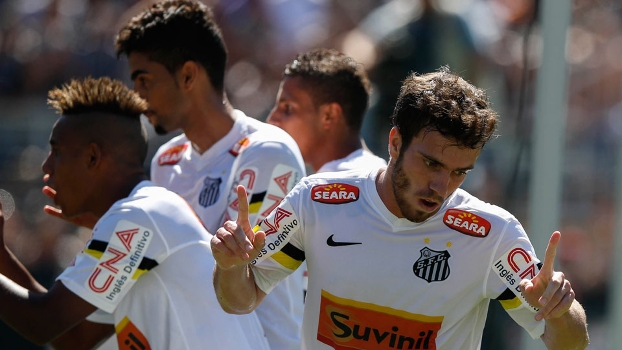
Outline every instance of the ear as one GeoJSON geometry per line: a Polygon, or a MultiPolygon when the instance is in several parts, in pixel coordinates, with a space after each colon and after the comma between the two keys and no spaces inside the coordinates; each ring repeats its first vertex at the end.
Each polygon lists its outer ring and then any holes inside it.
{"type": "Polygon", "coordinates": [[[321,124],[324,130],[329,130],[334,128],[337,124],[341,122],[345,123],[341,106],[335,102],[324,104],[320,106],[321,124]]]}
{"type": "Polygon", "coordinates": [[[389,152],[391,159],[398,159],[402,144],[402,140],[401,135],[398,128],[396,127],[392,127],[389,134],[389,152]]]}
{"type": "Polygon", "coordinates": [[[87,146],[86,157],[86,165],[88,169],[94,169],[98,167],[102,162],[102,155],[103,155],[101,147],[99,144],[92,142],[87,146]]]}
{"type": "Polygon", "coordinates": [[[199,68],[196,62],[192,61],[186,61],[181,68],[177,71],[177,78],[178,84],[182,89],[187,90],[191,89],[196,81],[197,77],[199,73],[199,68]]]}

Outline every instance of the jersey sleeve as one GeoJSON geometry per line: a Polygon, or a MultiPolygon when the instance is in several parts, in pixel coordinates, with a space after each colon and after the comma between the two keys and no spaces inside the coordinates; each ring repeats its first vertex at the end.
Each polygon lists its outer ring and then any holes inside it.
{"type": "Polygon", "coordinates": [[[165,246],[160,234],[154,227],[151,221],[143,211],[127,208],[122,211],[106,215],[98,223],[94,229],[92,238],[87,244],[84,250],[77,255],[73,264],[66,269],[57,279],[63,283],[67,288],[93,305],[106,312],[112,313],[123,298],[129,291],[141,275],[155,267],[159,264],[154,257],[161,256],[165,246]]]}
{"type": "Polygon", "coordinates": [[[531,279],[539,272],[541,265],[529,240],[520,223],[515,220],[511,220],[506,227],[494,256],[488,278],[487,289],[490,296],[498,301],[513,320],[527,331],[533,339],[538,339],[544,332],[545,321],[534,320],[535,314],[539,309],[529,304],[521,293],[519,285],[520,281],[525,278],[531,279]]]}
{"type": "Polygon", "coordinates": [[[258,257],[251,264],[256,284],[263,292],[268,293],[281,281],[298,269],[305,260],[305,255],[303,243],[304,225],[303,218],[299,216],[300,210],[299,206],[303,191],[307,186],[303,183],[299,183],[277,207],[273,210],[269,214],[254,230],[263,230],[266,234],[266,242],[258,257]]]}
{"type": "Polygon", "coordinates": [[[249,221],[254,225],[264,219],[280,202],[294,186],[305,174],[304,165],[294,151],[285,143],[273,141],[266,141],[253,144],[239,154],[233,172],[234,179],[231,183],[226,211],[225,220],[235,220],[237,216],[238,205],[237,194],[237,185],[245,185],[249,198],[249,221]]]}

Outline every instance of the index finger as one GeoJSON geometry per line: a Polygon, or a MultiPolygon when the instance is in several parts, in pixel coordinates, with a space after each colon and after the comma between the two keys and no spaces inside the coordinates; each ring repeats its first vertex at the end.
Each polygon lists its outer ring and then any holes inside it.
{"type": "Polygon", "coordinates": [[[552,235],[550,239],[546,249],[545,256],[541,272],[543,272],[549,276],[552,276],[554,272],[554,263],[556,255],[556,251],[558,246],[561,239],[561,234],[559,231],[555,231],[552,235]]]}
{"type": "Polygon", "coordinates": [[[249,215],[249,206],[248,199],[245,187],[242,185],[237,185],[238,205],[238,216],[236,221],[238,225],[242,227],[245,232],[250,228],[249,215]]]}

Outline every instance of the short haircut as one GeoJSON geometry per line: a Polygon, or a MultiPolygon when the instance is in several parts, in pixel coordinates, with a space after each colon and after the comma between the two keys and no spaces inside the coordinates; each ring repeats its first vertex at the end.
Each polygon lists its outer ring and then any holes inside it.
{"type": "Polygon", "coordinates": [[[394,111],[391,118],[393,126],[399,129],[402,140],[402,150],[409,146],[413,138],[421,132],[437,131],[445,137],[455,141],[457,146],[476,149],[481,148],[493,137],[498,121],[498,114],[489,107],[488,99],[484,91],[469,83],[457,75],[450,72],[448,66],[443,66],[438,71],[422,75],[412,73],[403,82],[394,111]]]}
{"type": "Polygon", "coordinates": [[[214,88],[219,92],[224,92],[224,78],[227,56],[227,50],[219,27],[215,21],[211,8],[197,1],[187,0],[166,0],[154,4],[148,9],[132,18],[125,26],[121,28],[116,38],[115,48],[118,57],[124,54],[128,56],[133,52],[145,54],[150,60],[164,65],[171,74],[175,72],[187,61],[193,61],[204,67],[214,88]]]}
{"type": "Polygon", "coordinates": [[[368,107],[371,88],[369,80],[363,66],[350,57],[334,49],[318,48],[298,55],[293,61],[287,64],[283,73],[284,77],[300,77],[303,84],[307,89],[315,106],[335,102],[341,106],[347,125],[354,131],[360,131],[364,116],[368,107]]]}
{"type": "Polygon", "coordinates": [[[118,157],[132,161],[138,160],[142,164],[145,160],[147,153],[147,134],[140,118],[141,114],[146,110],[148,105],[146,101],[120,81],[111,79],[107,77],[95,78],[88,77],[83,79],[74,79],[60,87],[50,90],[48,94],[48,103],[59,115],[80,118],[82,122],[80,136],[86,142],[97,142],[103,145],[118,157]]]}

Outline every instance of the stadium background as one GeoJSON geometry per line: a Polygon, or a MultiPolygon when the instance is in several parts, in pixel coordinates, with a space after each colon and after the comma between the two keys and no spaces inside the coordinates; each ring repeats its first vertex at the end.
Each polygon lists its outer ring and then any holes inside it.
{"type": "MultiPolygon", "coordinates": [[[[225,85],[232,105],[263,121],[272,107],[284,65],[299,52],[320,46],[340,49],[366,66],[373,84],[372,103],[362,132],[367,144],[377,155],[387,158],[386,144],[390,113],[401,81],[409,71],[425,73],[446,65],[488,92],[494,107],[501,115],[500,137],[489,144],[463,187],[484,199],[507,208],[530,228],[529,188],[532,177],[532,129],[535,119],[536,85],[543,49],[540,2],[531,0],[203,0],[212,5],[228,45],[229,59],[225,85]]],[[[49,149],[47,140],[56,115],[46,106],[46,91],[74,77],[107,75],[130,83],[125,60],[116,60],[112,43],[120,24],[151,2],[131,0],[0,0],[0,188],[11,193],[17,208],[5,225],[6,243],[44,285],[49,285],[87,241],[91,233],[45,215],[41,208],[50,202],[41,194],[42,174],[40,167],[49,149]]],[[[611,322],[615,289],[616,234],[619,208],[617,195],[620,181],[617,171],[622,123],[622,3],[618,0],[573,0],[565,50],[566,68],[563,162],[558,226],[563,235],[556,266],[565,272],[587,312],[592,349],[614,349],[615,322],[611,322]]],[[[523,333],[496,304],[492,303],[482,349],[523,350],[523,333]]],[[[0,349],[41,349],[26,342],[5,326],[0,324],[0,349]]],[[[150,129],[152,151],[168,137],[155,137],[150,129]]]]}

